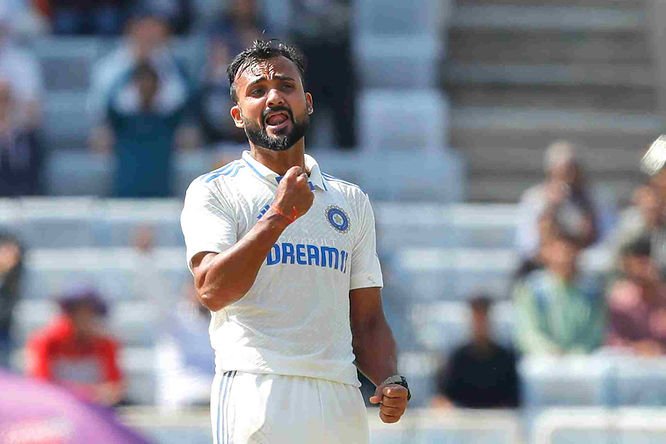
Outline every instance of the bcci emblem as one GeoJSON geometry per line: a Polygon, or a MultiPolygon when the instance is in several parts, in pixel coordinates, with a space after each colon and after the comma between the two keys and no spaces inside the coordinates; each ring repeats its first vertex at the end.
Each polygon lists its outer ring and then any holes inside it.
{"type": "Polygon", "coordinates": [[[333,227],[335,229],[341,233],[346,233],[349,231],[350,225],[349,217],[347,215],[344,210],[337,206],[329,206],[326,210],[326,217],[328,221],[333,227]]]}

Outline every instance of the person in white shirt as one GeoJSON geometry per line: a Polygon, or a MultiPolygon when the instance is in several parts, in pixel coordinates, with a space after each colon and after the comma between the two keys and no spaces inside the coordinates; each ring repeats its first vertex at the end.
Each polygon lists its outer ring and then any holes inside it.
{"type": "Polygon", "coordinates": [[[356,367],[378,387],[370,402],[380,405],[379,416],[385,423],[397,422],[407,408],[409,392],[405,378],[397,374],[395,341],[384,316],[381,299],[382,277],[376,251],[374,218],[368,197],[359,187],[323,173],[316,161],[305,153],[304,135],[313,111],[313,97],[304,91],[304,60],[297,49],[280,41],[258,41],[235,57],[228,70],[234,104],[230,112],[237,127],[244,129],[251,148],[242,158],[194,180],[187,190],[181,222],[187,248],[187,259],[201,303],[211,310],[210,338],[216,354],[216,376],[212,387],[211,418],[215,444],[237,443],[326,443],[365,444],[369,441],[365,406],[359,390],[356,367]]]}

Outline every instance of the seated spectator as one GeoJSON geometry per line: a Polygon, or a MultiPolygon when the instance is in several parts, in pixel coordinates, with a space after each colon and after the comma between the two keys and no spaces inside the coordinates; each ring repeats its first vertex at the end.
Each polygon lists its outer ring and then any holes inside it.
{"type": "MultiPolygon", "coordinates": [[[[126,37],[118,49],[105,57],[94,66],[91,78],[91,87],[88,99],[88,108],[95,126],[91,133],[90,144],[93,149],[104,152],[110,152],[113,145],[113,137],[107,123],[107,111],[113,93],[121,94],[126,108],[132,105],[136,110],[138,101],[136,90],[131,92],[133,85],[126,81],[139,65],[149,63],[158,73],[160,89],[158,100],[161,110],[173,111],[186,105],[190,97],[190,84],[184,68],[169,48],[169,23],[163,16],[151,10],[137,9],[133,14],[127,29],[126,37]],[[119,91],[117,85],[125,83],[125,88],[119,91]]],[[[195,145],[195,141],[188,139],[189,145],[195,145]]]]}
{"type": "Polygon", "coordinates": [[[210,402],[210,389],[215,371],[214,357],[208,339],[208,330],[211,317],[209,311],[198,302],[195,287],[188,280],[182,299],[169,312],[160,328],[162,334],[157,343],[157,399],[160,406],[167,410],[196,406],[207,406],[210,402]]]}
{"type": "Polygon", "coordinates": [[[59,35],[91,35],[110,36],[120,34],[125,19],[125,9],[128,4],[128,0],[49,0],[48,6],[52,24],[53,33],[59,35]]]}
{"type": "Polygon", "coordinates": [[[124,396],[123,380],[118,364],[117,352],[118,344],[102,330],[102,321],[107,311],[105,303],[93,290],[81,290],[66,294],[59,302],[62,314],[53,320],[48,326],[34,334],[27,345],[28,353],[28,372],[31,376],[63,386],[84,399],[104,405],[111,406],[118,404],[124,396]]]}
{"type": "Polygon", "coordinates": [[[666,244],[666,202],[659,192],[657,188],[649,183],[638,188],[634,193],[632,206],[623,211],[617,228],[613,238],[613,246],[616,251],[616,257],[620,256],[623,247],[643,237],[649,237],[652,248],[653,256],[662,275],[666,277],[666,249],[662,247],[666,244]]]}
{"type": "Polygon", "coordinates": [[[16,102],[10,82],[0,79],[0,197],[13,197],[39,194],[40,188],[40,183],[42,159],[42,154],[38,137],[35,130],[26,125],[17,112],[16,102]]]}
{"type": "Polygon", "coordinates": [[[114,137],[115,172],[113,184],[113,196],[118,197],[165,197],[171,194],[172,167],[175,144],[176,132],[184,118],[186,110],[186,104],[176,107],[170,106],[161,101],[163,89],[158,73],[148,61],[139,65],[131,72],[128,81],[121,81],[112,95],[107,111],[108,121],[114,137]]]}
{"type": "Polygon", "coordinates": [[[472,338],[470,342],[462,345],[454,350],[444,368],[438,375],[436,383],[438,393],[433,400],[433,405],[446,407],[451,405],[464,408],[515,408],[519,406],[519,378],[517,370],[517,360],[514,352],[500,345],[493,339],[489,317],[492,303],[490,299],[484,296],[477,296],[470,300],[472,338]]]}
{"type": "Polygon", "coordinates": [[[10,88],[13,93],[15,114],[22,125],[31,129],[38,128],[41,124],[41,105],[43,90],[43,81],[39,63],[31,53],[17,46],[12,38],[13,26],[13,18],[10,14],[9,9],[0,8],[0,78],[10,83],[10,88]]]}
{"type": "Polygon", "coordinates": [[[23,250],[17,239],[7,233],[0,233],[0,367],[9,367],[11,354],[13,348],[13,344],[11,334],[14,315],[14,310],[20,296],[20,287],[21,277],[23,270],[23,250]]]}
{"type": "Polygon", "coordinates": [[[521,352],[531,355],[542,354],[590,353],[601,345],[605,328],[605,307],[603,294],[600,286],[596,279],[581,276],[578,266],[578,259],[581,251],[580,238],[567,232],[559,227],[543,245],[541,257],[545,268],[531,272],[514,288],[514,301],[517,315],[516,324],[517,343],[521,352]]]}
{"type": "Polygon", "coordinates": [[[647,237],[642,237],[624,246],[621,255],[621,270],[624,275],[612,285],[609,296],[609,328],[607,340],[608,345],[624,349],[640,355],[661,355],[666,353],[666,286],[659,272],[657,265],[651,256],[651,240],[647,237]]]}
{"type": "Polygon", "coordinates": [[[544,182],[534,186],[523,193],[519,209],[520,220],[517,229],[516,240],[520,256],[527,259],[535,257],[540,242],[539,235],[538,221],[542,214],[551,213],[559,224],[564,226],[579,239],[581,247],[587,247],[593,244],[598,238],[598,215],[587,184],[584,179],[582,167],[576,153],[576,147],[568,142],[558,141],[548,147],[545,158],[545,165],[546,177],[544,182]]]}

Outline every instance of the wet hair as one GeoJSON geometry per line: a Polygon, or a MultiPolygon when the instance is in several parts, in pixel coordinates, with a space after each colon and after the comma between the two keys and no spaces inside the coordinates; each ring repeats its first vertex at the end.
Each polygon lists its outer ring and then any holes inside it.
{"type": "Polygon", "coordinates": [[[230,95],[235,104],[239,101],[235,87],[236,77],[246,69],[251,66],[259,62],[282,56],[286,58],[296,65],[301,78],[301,82],[305,85],[305,79],[306,61],[304,56],[300,50],[294,46],[288,44],[277,39],[254,41],[252,45],[237,55],[235,57],[227,68],[227,72],[230,86],[230,95]]]}

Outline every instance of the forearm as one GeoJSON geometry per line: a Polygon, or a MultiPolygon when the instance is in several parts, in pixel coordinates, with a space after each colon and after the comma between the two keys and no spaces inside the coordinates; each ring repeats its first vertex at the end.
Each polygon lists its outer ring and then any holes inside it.
{"type": "Polygon", "coordinates": [[[376,385],[379,385],[387,378],[398,373],[397,368],[397,355],[396,344],[390,328],[382,314],[370,322],[364,323],[356,326],[352,325],[353,341],[353,348],[356,358],[356,364],[359,370],[376,385]]]}
{"type": "Polygon", "coordinates": [[[259,270],[270,250],[288,225],[289,221],[270,210],[242,239],[231,248],[220,254],[215,255],[209,260],[204,259],[195,273],[195,281],[202,303],[212,311],[217,311],[242,298],[253,285],[259,270]]]}

